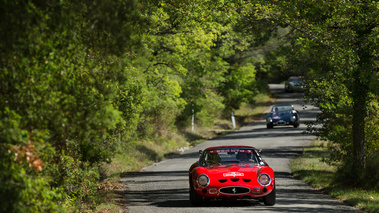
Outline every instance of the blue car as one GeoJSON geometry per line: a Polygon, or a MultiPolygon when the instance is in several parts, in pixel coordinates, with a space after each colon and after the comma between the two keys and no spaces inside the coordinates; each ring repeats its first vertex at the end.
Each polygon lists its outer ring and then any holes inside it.
{"type": "Polygon", "coordinates": [[[299,112],[292,106],[294,105],[277,105],[273,106],[270,112],[267,116],[266,121],[267,128],[272,128],[275,126],[282,126],[291,125],[295,128],[299,127],[300,117],[299,112]]]}

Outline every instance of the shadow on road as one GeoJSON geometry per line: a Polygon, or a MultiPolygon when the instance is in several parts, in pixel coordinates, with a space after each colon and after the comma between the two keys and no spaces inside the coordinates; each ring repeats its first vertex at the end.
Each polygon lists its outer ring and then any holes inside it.
{"type": "MultiPolygon", "coordinates": [[[[165,208],[189,208],[201,211],[201,208],[228,207],[236,207],[243,208],[247,207],[251,210],[263,211],[263,210],[275,212],[336,212],[335,205],[342,205],[331,199],[319,199],[326,196],[321,193],[308,187],[303,187],[304,183],[297,181],[290,173],[284,172],[276,172],[275,176],[277,180],[296,183],[289,188],[288,187],[281,187],[280,183],[277,183],[277,204],[281,207],[271,206],[264,206],[264,204],[258,200],[253,199],[237,200],[209,200],[204,206],[198,207],[194,207],[190,204],[189,197],[189,188],[166,188],[162,184],[162,188],[154,190],[126,190],[124,194],[130,202],[128,204],[132,206],[143,206],[147,205],[165,208]]],[[[174,180],[177,181],[188,181],[188,173],[185,171],[173,171],[169,172],[150,172],[128,173],[126,174],[133,179],[143,180],[141,181],[129,182],[129,184],[157,184],[170,182],[174,180]],[[183,178],[178,178],[178,176],[183,178]]],[[[345,212],[342,208],[339,212],[345,212]]],[[[352,212],[350,208],[346,212],[352,212]]]]}
{"type": "Polygon", "coordinates": [[[303,151],[303,146],[292,146],[290,147],[280,147],[273,149],[267,149],[263,150],[262,155],[265,158],[293,158],[299,156],[303,151]]]}

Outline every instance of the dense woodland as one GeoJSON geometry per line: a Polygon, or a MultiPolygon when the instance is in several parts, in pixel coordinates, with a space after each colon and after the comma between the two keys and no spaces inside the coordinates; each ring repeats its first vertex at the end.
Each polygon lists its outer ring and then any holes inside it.
{"type": "Polygon", "coordinates": [[[279,82],[291,75],[304,75],[309,82],[305,99],[319,107],[322,112],[317,119],[323,128],[317,129],[309,122],[308,131],[330,142],[331,157],[327,162],[340,165],[337,180],[359,187],[379,187],[379,99],[378,47],[379,43],[379,2],[358,0],[335,0],[325,1],[303,0],[102,0],[63,1],[47,0],[13,1],[1,0],[0,5],[0,143],[0,178],[2,185],[0,192],[0,212],[28,212],[79,211],[76,204],[90,202],[100,178],[99,170],[102,164],[111,162],[116,150],[139,141],[180,131],[191,125],[192,109],[197,117],[196,126],[212,126],[216,119],[237,109],[244,103],[251,103],[254,96],[265,91],[268,82],[279,82]]]}

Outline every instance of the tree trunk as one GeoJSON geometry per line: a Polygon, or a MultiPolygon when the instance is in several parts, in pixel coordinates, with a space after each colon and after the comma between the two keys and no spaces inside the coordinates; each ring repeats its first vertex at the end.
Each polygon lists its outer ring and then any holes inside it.
{"type": "MultiPolygon", "coordinates": [[[[364,100],[361,100],[365,98],[354,98],[354,103],[353,122],[352,126],[353,130],[353,144],[354,156],[353,154],[354,159],[353,159],[356,164],[356,168],[362,169],[364,170],[366,165],[365,150],[365,122],[364,124],[366,110],[365,109],[365,104],[364,100]]],[[[364,96],[363,93],[362,96],[364,96]]]]}
{"type": "Polygon", "coordinates": [[[365,172],[366,166],[365,139],[365,119],[367,115],[367,105],[369,94],[369,86],[372,76],[372,69],[373,59],[370,48],[367,45],[367,38],[371,33],[373,26],[369,25],[357,25],[355,30],[358,35],[355,46],[357,47],[357,53],[359,60],[358,65],[355,69],[352,76],[353,78],[353,85],[352,89],[353,105],[352,131],[353,137],[353,160],[356,172],[365,172]]]}
{"type": "Polygon", "coordinates": [[[355,165],[355,169],[362,172],[365,170],[366,166],[365,140],[365,119],[367,111],[366,103],[367,99],[368,91],[367,86],[362,82],[366,82],[362,78],[361,74],[362,70],[360,66],[355,72],[354,75],[353,92],[352,90],[353,102],[353,113],[352,124],[353,146],[353,161],[355,165]]]}

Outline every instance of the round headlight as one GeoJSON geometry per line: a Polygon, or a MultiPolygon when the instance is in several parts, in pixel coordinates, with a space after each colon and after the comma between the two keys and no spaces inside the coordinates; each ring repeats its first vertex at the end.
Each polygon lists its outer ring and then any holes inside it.
{"type": "Polygon", "coordinates": [[[209,179],[207,175],[201,174],[203,175],[199,175],[197,179],[197,184],[198,182],[199,186],[204,188],[204,187],[208,186],[209,182],[209,179]]]}
{"type": "Polygon", "coordinates": [[[270,176],[268,174],[262,173],[264,174],[260,174],[258,177],[258,182],[263,186],[268,186],[270,184],[271,180],[270,176]]]}
{"type": "Polygon", "coordinates": [[[296,116],[292,116],[291,119],[291,121],[294,121],[292,122],[296,121],[296,116]]]}

